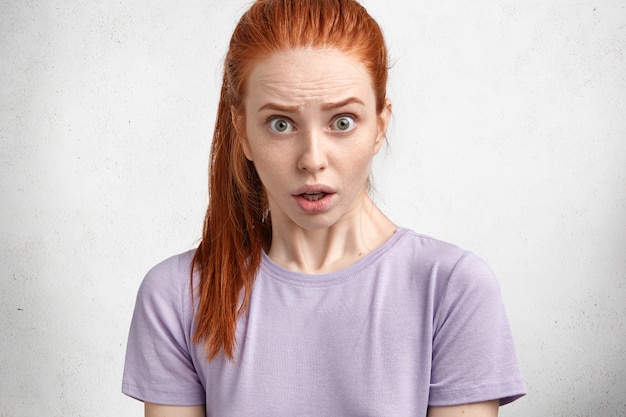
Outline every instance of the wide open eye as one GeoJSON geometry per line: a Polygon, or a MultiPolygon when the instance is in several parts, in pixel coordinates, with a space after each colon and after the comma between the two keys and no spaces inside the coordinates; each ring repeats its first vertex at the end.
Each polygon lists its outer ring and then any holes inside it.
{"type": "Polygon", "coordinates": [[[270,129],[275,132],[281,133],[290,132],[294,129],[293,126],[290,121],[284,118],[275,118],[271,120],[270,119],[269,125],[270,129]]]}
{"type": "Polygon", "coordinates": [[[334,120],[332,124],[333,128],[339,131],[344,132],[350,131],[356,126],[356,122],[353,116],[343,115],[338,117],[334,120]]]}

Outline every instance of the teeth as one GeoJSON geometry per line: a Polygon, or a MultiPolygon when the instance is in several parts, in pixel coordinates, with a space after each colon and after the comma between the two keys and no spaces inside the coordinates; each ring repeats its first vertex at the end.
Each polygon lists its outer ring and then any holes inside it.
{"type": "Polygon", "coordinates": [[[317,201],[323,198],[323,197],[327,194],[319,192],[321,193],[306,193],[302,194],[303,198],[309,201],[317,201]]]}

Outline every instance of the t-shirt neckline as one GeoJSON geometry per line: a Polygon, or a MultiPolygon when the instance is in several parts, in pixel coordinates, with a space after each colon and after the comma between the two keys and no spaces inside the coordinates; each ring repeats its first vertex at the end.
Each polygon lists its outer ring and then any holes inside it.
{"type": "Polygon", "coordinates": [[[336,285],[351,279],[357,275],[361,271],[369,266],[381,256],[388,252],[406,233],[407,229],[398,227],[390,238],[380,246],[364,256],[352,264],[335,272],[319,274],[312,274],[293,271],[285,268],[275,263],[263,250],[260,268],[266,275],[275,280],[285,283],[299,286],[318,287],[326,287],[336,285]]]}

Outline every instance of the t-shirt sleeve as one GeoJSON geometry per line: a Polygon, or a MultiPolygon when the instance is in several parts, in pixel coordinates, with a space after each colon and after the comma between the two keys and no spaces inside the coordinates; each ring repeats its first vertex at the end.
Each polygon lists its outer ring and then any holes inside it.
{"type": "Polygon", "coordinates": [[[455,405],[499,399],[501,405],[511,402],[525,394],[525,386],[519,369],[511,332],[502,301],[500,289],[493,273],[483,260],[470,253],[465,253],[452,269],[440,303],[435,313],[430,394],[429,405],[434,406],[455,405]]]}
{"type": "Polygon", "coordinates": [[[129,334],[122,386],[122,392],[129,396],[143,401],[169,405],[199,405],[205,402],[204,390],[195,369],[190,353],[190,303],[183,298],[190,294],[182,287],[189,284],[189,274],[177,268],[178,261],[173,258],[158,265],[150,271],[144,279],[139,289],[129,334]]]}

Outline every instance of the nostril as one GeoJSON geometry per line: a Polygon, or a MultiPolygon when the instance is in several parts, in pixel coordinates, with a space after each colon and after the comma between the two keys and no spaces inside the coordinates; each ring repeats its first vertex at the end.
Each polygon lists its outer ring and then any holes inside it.
{"type": "Polygon", "coordinates": [[[325,170],[326,166],[321,164],[317,165],[305,164],[300,164],[299,163],[298,168],[303,171],[313,172],[317,172],[325,170]]]}

